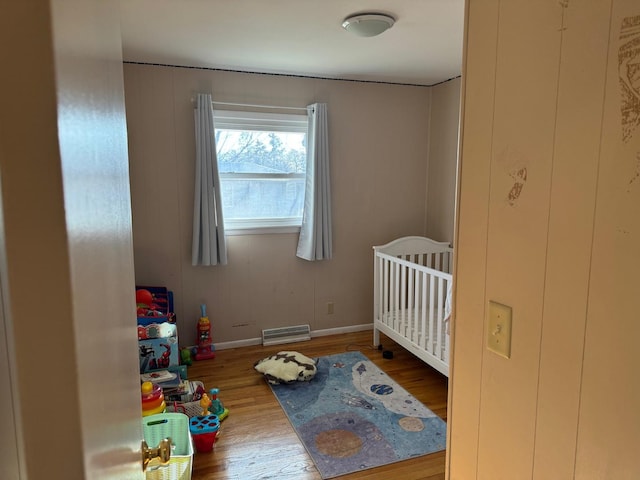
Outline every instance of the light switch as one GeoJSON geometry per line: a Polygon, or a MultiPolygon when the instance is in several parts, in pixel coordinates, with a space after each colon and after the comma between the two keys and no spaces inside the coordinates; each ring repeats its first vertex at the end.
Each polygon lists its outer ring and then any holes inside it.
{"type": "Polygon", "coordinates": [[[487,348],[497,354],[510,359],[511,348],[512,307],[491,301],[489,301],[489,316],[487,342],[487,348]]]}

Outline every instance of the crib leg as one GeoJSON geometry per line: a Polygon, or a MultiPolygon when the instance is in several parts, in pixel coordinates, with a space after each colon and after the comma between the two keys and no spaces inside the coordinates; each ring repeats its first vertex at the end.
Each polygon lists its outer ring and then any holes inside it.
{"type": "Polygon", "coordinates": [[[373,345],[376,349],[380,344],[380,332],[374,326],[373,333],[373,345]]]}

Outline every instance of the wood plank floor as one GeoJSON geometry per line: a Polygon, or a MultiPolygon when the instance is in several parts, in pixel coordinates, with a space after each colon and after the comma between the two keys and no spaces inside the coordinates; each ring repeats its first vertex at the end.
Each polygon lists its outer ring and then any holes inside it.
{"type": "MultiPolygon", "coordinates": [[[[320,475],[262,376],[253,369],[254,362],[281,350],[296,350],[310,357],[329,355],[351,350],[359,350],[419,400],[446,421],[447,417],[447,378],[428,366],[391,340],[381,334],[381,341],[385,350],[391,350],[394,354],[393,359],[383,359],[381,352],[371,347],[372,331],[360,332],[314,338],[310,341],[268,347],[254,346],[218,351],[215,359],[195,362],[188,370],[189,379],[202,381],[207,389],[220,388],[220,399],[231,412],[222,424],[220,437],[212,453],[194,453],[192,479],[234,479],[321,480],[320,475]]],[[[339,477],[346,480],[363,479],[398,478],[405,480],[440,480],[445,478],[445,451],[339,477]]]]}

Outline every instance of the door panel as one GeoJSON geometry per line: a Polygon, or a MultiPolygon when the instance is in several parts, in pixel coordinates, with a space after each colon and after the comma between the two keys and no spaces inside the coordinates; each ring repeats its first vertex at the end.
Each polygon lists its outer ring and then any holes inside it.
{"type": "Polygon", "coordinates": [[[3,2],[0,7],[0,40],[2,44],[3,73],[0,77],[0,131],[1,233],[2,293],[4,320],[0,345],[0,378],[5,386],[10,371],[12,396],[3,390],[0,424],[3,439],[0,478],[19,478],[17,468],[21,468],[22,478],[75,479],[141,479],[140,442],[142,438],[136,336],[131,216],[118,9],[111,2],[52,0],[48,2],[3,2]],[[5,402],[16,399],[11,409],[5,402]]]}
{"type": "Polygon", "coordinates": [[[79,391],[79,410],[86,477],[104,479],[141,478],[140,443],[142,438],[135,311],[131,208],[120,31],[118,11],[110,2],[54,0],[52,6],[57,96],[58,131],[70,269],[72,308],[79,391]]]}

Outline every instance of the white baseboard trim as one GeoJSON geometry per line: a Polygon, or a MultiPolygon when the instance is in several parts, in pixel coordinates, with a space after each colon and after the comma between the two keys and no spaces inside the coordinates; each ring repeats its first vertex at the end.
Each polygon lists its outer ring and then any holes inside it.
{"type": "MultiPolygon", "coordinates": [[[[317,337],[364,331],[373,329],[373,323],[364,324],[333,328],[311,331],[311,337],[317,337]]],[[[262,342],[262,338],[258,337],[258,338],[245,339],[241,340],[216,343],[214,344],[215,350],[222,350],[249,346],[260,345],[262,342]]]]}
{"type": "Polygon", "coordinates": [[[261,337],[256,338],[246,339],[234,341],[224,342],[214,344],[216,351],[221,350],[244,347],[249,346],[259,345],[263,342],[261,337]]]}
{"type": "Polygon", "coordinates": [[[373,329],[373,322],[368,324],[355,325],[344,327],[340,327],[328,329],[324,329],[310,332],[312,337],[316,337],[340,334],[371,330],[373,329]]]}

